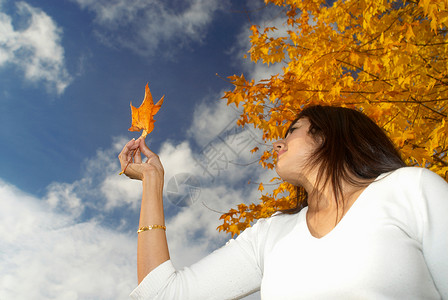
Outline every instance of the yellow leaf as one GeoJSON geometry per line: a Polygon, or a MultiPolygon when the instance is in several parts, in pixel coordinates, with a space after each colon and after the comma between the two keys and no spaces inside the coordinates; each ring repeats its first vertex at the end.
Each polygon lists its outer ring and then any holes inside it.
{"type": "Polygon", "coordinates": [[[147,83],[145,90],[145,96],[143,101],[141,105],[137,108],[133,106],[131,101],[132,124],[128,131],[138,131],[143,130],[142,135],[143,139],[148,134],[154,129],[154,123],[155,121],[154,116],[160,109],[164,99],[164,96],[154,105],[151,93],[147,83]]]}
{"type": "Polygon", "coordinates": [[[412,39],[411,38],[415,37],[415,34],[414,33],[411,25],[408,25],[407,28],[406,37],[408,41],[412,39]]]}

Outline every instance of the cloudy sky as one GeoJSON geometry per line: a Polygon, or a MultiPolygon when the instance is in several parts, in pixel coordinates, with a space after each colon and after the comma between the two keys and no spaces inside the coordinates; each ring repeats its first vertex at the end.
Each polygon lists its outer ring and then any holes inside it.
{"type": "Polygon", "coordinates": [[[140,135],[127,131],[131,121],[129,103],[139,105],[143,99],[145,86],[148,82],[155,100],[165,94],[165,101],[156,119],[155,129],[146,140],[149,145],[160,156],[165,168],[165,206],[167,218],[167,232],[172,260],[179,268],[192,263],[223,244],[230,237],[216,231],[220,214],[239,203],[257,201],[260,195],[257,182],[269,180],[274,174],[263,170],[256,162],[259,156],[248,151],[256,146],[265,149],[272,146],[261,142],[259,132],[249,128],[236,128],[235,119],[239,113],[235,107],[227,107],[221,95],[232,87],[224,78],[231,75],[245,73],[246,77],[259,79],[279,70],[251,64],[242,58],[247,49],[250,23],[281,26],[283,21],[278,10],[271,7],[265,8],[262,0],[176,0],[172,1],[146,0],[0,0],[0,299],[125,299],[136,285],[136,242],[141,184],[119,175],[117,155],[126,141],[140,135]]]}

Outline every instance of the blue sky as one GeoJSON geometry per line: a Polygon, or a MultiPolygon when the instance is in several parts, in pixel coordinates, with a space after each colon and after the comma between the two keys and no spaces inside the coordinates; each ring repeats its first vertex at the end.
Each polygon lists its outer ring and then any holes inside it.
{"type": "Polygon", "coordinates": [[[64,299],[124,299],[136,285],[135,249],[141,184],[118,175],[119,168],[117,156],[124,143],[140,134],[128,132],[131,120],[129,102],[139,105],[143,99],[145,84],[149,83],[155,101],[165,94],[165,102],[156,117],[155,128],[146,141],[160,156],[165,168],[165,185],[193,177],[193,187],[179,184],[180,191],[174,195],[165,195],[168,235],[172,259],[178,267],[189,265],[223,244],[229,237],[214,230],[220,224],[218,211],[224,212],[239,203],[257,201],[260,195],[257,182],[266,181],[275,175],[252,163],[259,157],[248,151],[255,146],[271,147],[261,142],[260,133],[252,129],[237,129],[234,121],[239,112],[219,98],[233,86],[221,78],[243,73],[249,78],[259,80],[279,71],[279,67],[269,68],[244,60],[243,55],[247,52],[250,22],[282,28],[283,20],[277,9],[270,7],[259,10],[264,5],[263,1],[182,0],[168,1],[140,0],[34,0],[22,1],[0,0],[0,184],[0,299],[64,299]],[[174,204],[183,199],[182,205],[174,204]]]}

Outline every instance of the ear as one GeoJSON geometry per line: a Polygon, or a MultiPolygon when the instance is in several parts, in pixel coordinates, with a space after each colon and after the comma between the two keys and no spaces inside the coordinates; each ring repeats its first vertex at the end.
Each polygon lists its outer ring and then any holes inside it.
{"type": "Polygon", "coordinates": [[[318,146],[319,144],[319,146],[323,144],[325,140],[322,134],[320,134],[318,130],[314,127],[311,124],[308,133],[313,139],[318,146]]]}

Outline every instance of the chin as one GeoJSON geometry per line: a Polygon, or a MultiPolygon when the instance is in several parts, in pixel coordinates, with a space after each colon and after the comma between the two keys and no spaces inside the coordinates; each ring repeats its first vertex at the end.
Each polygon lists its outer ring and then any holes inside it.
{"type": "Polygon", "coordinates": [[[278,176],[283,179],[281,172],[281,167],[280,169],[277,163],[275,166],[275,170],[278,176]]]}
{"type": "Polygon", "coordinates": [[[293,174],[287,174],[287,172],[282,172],[282,169],[277,165],[275,168],[277,174],[282,180],[291,184],[295,186],[296,186],[299,184],[297,178],[297,176],[293,176],[293,174]]]}

